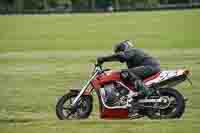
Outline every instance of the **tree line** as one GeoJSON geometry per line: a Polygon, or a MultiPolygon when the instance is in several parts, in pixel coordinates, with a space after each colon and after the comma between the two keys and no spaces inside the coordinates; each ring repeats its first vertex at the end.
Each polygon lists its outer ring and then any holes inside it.
{"type": "Polygon", "coordinates": [[[0,9],[11,10],[19,12],[25,10],[55,10],[53,9],[60,10],[67,10],[72,11],[72,10],[76,11],[77,10],[84,11],[107,10],[121,10],[125,9],[144,8],[148,8],[155,7],[161,4],[172,4],[185,3],[200,2],[200,0],[0,0],[0,9]]]}

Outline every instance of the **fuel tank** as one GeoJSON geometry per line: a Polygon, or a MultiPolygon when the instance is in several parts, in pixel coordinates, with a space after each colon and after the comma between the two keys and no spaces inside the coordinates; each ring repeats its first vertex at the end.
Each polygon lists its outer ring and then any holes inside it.
{"type": "Polygon", "coordinates": [[[94,88],[100,88],[100,86],[113,81],[121,81],[120,72],[121,71],[115,71],[109,70],[111,71],[107,71],[97,76],[96,77],[93,81],[92,79],[92,82],[91,82],[94,88]]]}

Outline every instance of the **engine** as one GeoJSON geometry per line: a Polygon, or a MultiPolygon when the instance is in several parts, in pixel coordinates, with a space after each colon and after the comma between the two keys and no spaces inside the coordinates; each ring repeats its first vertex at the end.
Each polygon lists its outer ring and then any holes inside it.
{"type": "Polygon", "coordinates": [[[129,92],[129,90],[128,90],[118,83],[114,82],[112,83],[111,83],[104,85],[104,92],[105,90],[104,99],[105,103],[109,106],[122,106],[126,104],[127,102],[127,96],[129,92]]]}

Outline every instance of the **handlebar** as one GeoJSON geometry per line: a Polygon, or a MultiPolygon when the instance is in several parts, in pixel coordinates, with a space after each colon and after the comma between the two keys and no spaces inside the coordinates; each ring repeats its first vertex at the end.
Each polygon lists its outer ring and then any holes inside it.
{"type": "Polygon", "coordinates": [[[98,67],[102,68],[102,65],[97,63],[93,64],[96,66],[94,67],[98,67]]]}
{"type": "Polygon", "coordinates": [[[97,63],[96,62],[95,67],[96,71],[98,69],[100,71],[102,71],[102,65],[101,65],[97,63]]]}
{"type": "Polygon", "coordinates": [[[103,70],[102,65],[96,63],[95,65],[95,69],[99,68],[101,70],[98,72],[103,73],[106,71],[109,71],[111,69],[104,69],[103,70]]]}

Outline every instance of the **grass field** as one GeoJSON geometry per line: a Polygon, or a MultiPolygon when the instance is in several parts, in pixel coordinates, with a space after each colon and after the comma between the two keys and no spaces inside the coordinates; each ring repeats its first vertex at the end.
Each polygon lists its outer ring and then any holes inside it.
{"type": "MultiPolygon", "coordinates": [[[[198,133],[200,129],[200,106],[199,102],[200,96],[200,36],[200,10],[187,10],[183,11],[136,12],[107,14],[88,14],[28,16],[0,16],[0,133],[64,133],[128,133],[190,133],[188,132],[198,133]],[[185,67],[190,68],[193,74],[192,76],[193,88],[186,83],[177,87],[189,100],[185,114],[180,120],[150,120],[146,118],[138,120],[101,120],[98,115],[98,105],[95,101],[95,108],[91,116],[88,120],[74,121],[58,121],[55,115],[55,106],[57,98],[73,87],[79,87],[87,80],[93,66],[91,60],[96,58],[97,56],[106,54],[111,52],[112,45],[124,39],[136,40],[137,47],[143,48],[150,53],[160,59],[163,69],[173,69],[185,67]]],[[[105,66],[117,69],[126,67],[118,63],[105,64],[105,66]]]]}

